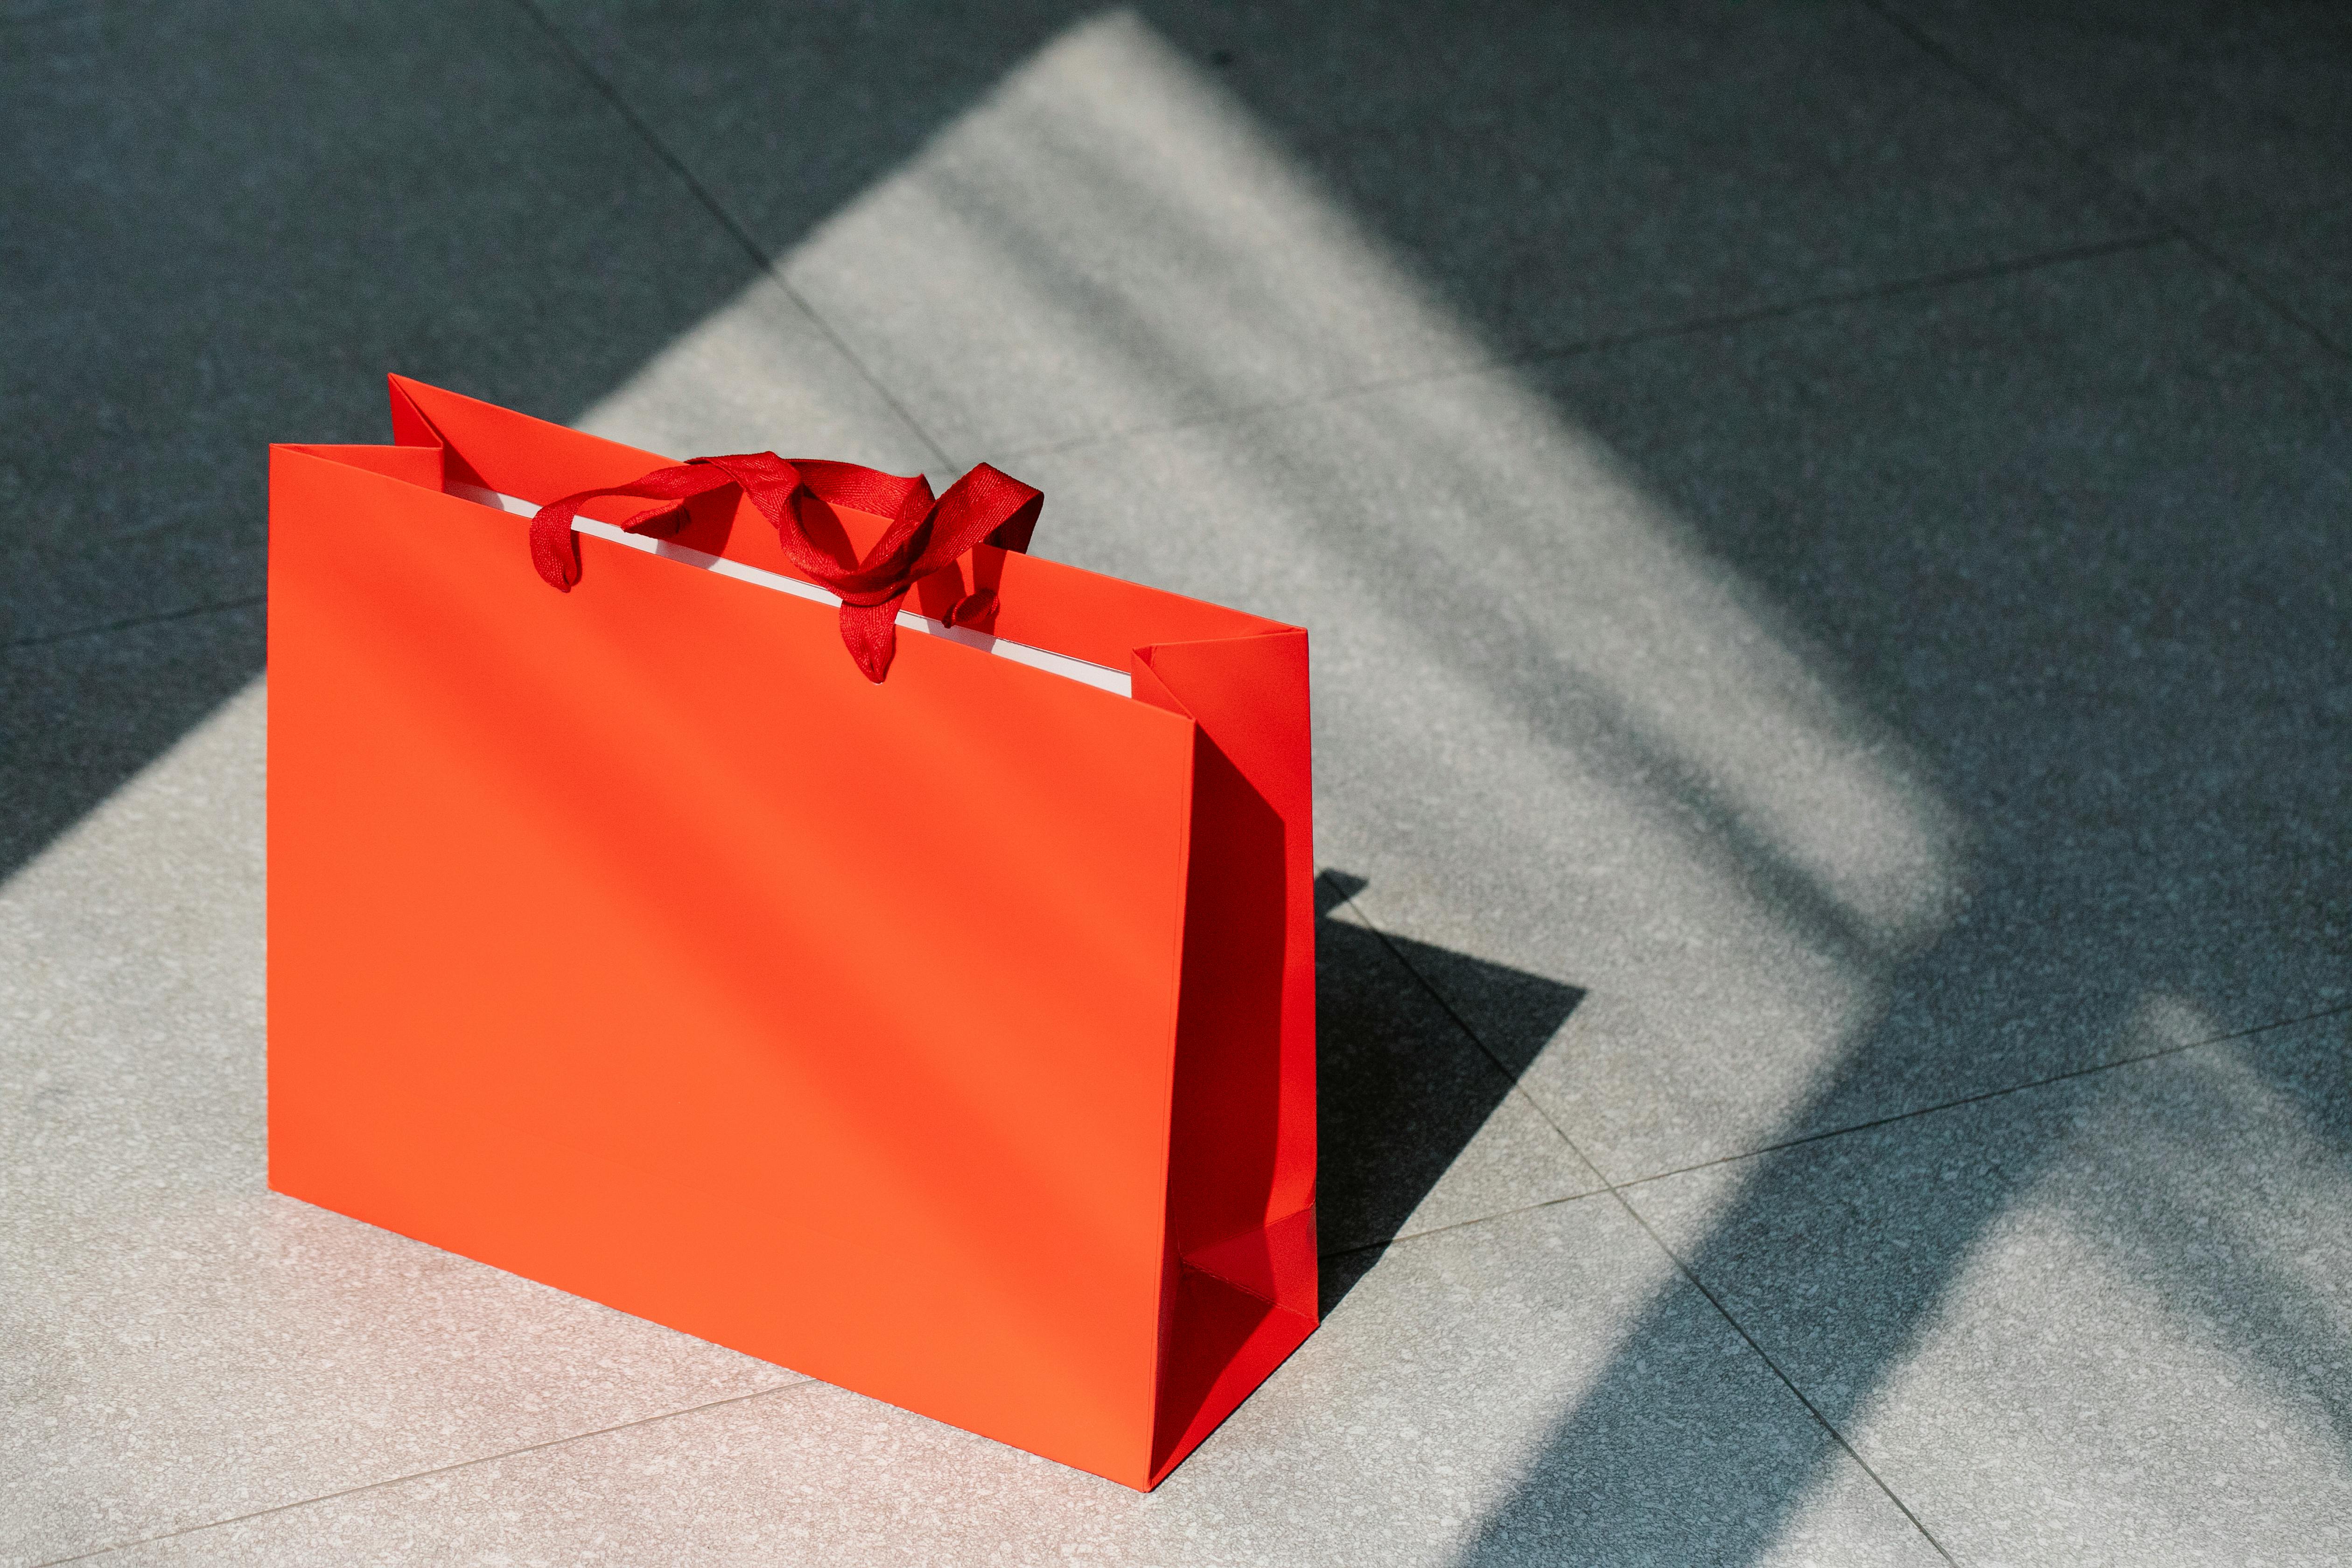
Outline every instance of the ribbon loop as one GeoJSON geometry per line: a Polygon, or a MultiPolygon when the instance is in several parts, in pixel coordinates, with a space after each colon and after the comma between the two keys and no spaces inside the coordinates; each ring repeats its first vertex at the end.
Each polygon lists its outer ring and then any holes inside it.
{"type": "MultiPolygon", "coordinates": [[[[795,569],[839,597],[842,640],[860,670],[878,684],[895,657],[897,616],[906,596],[919,580],[946,568],[982,542],[1025,553],[1042,508],[1042,492],[982,462],[935,500],[924,478],[895,476],[856,465],[815,460],[787,461],[767,452],[702,458],[652,471],[629,484],[581,491],[540,508],[530,527],[532,564],[550,584],[567,593],[581,575],[573,524],[581,502],[602,497],[627,495],[656,500],[619,526],[629,531],[667,536],[683,526],[687,500],[734,483],[775,529],[785,556],[795,569]],[[891,525],[861,559],[846,566],[812,539],[800,509],[810,502],[891,517],[891,525]]],[[[961,598],[947,614],[950,624],[970,620],[994,596],[984,588],[961,598]]]]}
{"type": "Polygon", "coordinates": [[[572,525],[581,503],[606,496],[630,495],[656,500],[660,504],[639,511],[619,525],[626,531],[660,535],[674,532],[684,524],[685,501],[730,482],[728,474],[692,463],[658,468],[628,484],[581,491],[540,508],[533,517],[529,534],[532,563],[541,576],[558,590],[568,592],[580,577],[580,564],[572,525]]]}

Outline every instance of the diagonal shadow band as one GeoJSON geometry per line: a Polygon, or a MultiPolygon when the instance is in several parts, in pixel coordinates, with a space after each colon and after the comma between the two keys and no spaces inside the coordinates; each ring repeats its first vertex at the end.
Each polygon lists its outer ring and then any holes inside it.
{"type": "Polygon", "coordinates": [[[1585,994],[1579,987],[1379,931],[1347,908],[1366,881],[1328,868],[1318,879],[1318,1217],[1324,1251],[1322,1310],[1328,1314],[1399,1236],[1515,1087],[1516,1081],[1444,1005],[1425,976],[1467,966],[1488,994],[1509,1000],[1504,1060],[1529,1060],[1567,1020],[1585,994]]]}
{"type": "MultiPolygon", "coordinates": [[[[231,15],[203,6],[150,5],[131,21],[86,5],[0,6],[0,124],[14,154],[0,180],[9,230],[0,247],[0,493],[13,502],[0,555],[0,788],[13,806],[0,828],[0,879],[13,873],[262,672],[268,443],[383,441],[386,369],[558,418],[573,418],[764,274],[658,148],[606,102],[530,5],[431,4],[400,12],[266,2],[231,15]]],[[[880,113],[835,117],[805,136],[759,219],[797,234],[896,166],[1061,24],[1061,5],[961,30],[947,62],[880,113]]],[[[872,388],[805,326],[785,321],[772,357],[821,370],[799,404],[771,409],[778,439],[903,472],[926,458],[872,388]]],[[[859,18],[793,14],[788,23],[836,81],[887,80],[904,52],[895,34],[859,18]]]]}
{"type": "MultiPolygon", "coordinates": [[[[2216,1137],[2253,1101],[2299,1119],[2315,1164],[2342,1166],[2352,1121],[2352,1081],[2343,1070],[2352,1033],[2333,1047],[2317,1040],[2264,1041],[2296,1023],[2177,1046],[2137,1058],[1727,1162],[1737,1172],[1699,1210],[1636,1184],[1616,1194],[1674,1258],[1684,1279],[1658,1292],[1631,1323],[1598,1376],[1555,1424],[1517,1484],[1460,1558],[1464,1568],[1499,1568],[1538,1561],[1757,1563],[1767,1559],[1842,1461],[1861,1465],[1942,1552],[1914,1507],[1913,1485],[1874,1469],[1866,1431],[1874,1410],[1927,1342],[1977,1252],[2022,1207],[2058,1205],[2096,1260],[2147,1289],[2179,1321],[2203,1325],[2247,1376],[2352,1448],[2352,1390],[2342,1329],[2323,1289],[2256,1246],[2212,1244],[2229,1230],[2251,1150],[2274,1154],[2274,1132],[2250,1145],[2216,1137]],[[1774,1422],[1770,1442],[1748,1440],[1725,1425],[1741,1361],[1705,1360],[1716,1314],[1770,1367],[1808,1418],[1774,1422]]],[[[1851,1049],[1814,1096],[1815,1107],[1836,1105],[1872,1068],[1885,1022],[1851,1049]]],[[[1998,1363],[2007,1348],[1996,1341],[1973,1352],[1998,1363]]]]}
{"type": "MultiPolygon", "coordinates": [[[[1544,398],[1654,475],[1674,507],[1872,679],[1908,734],[1937,737],[1965,803],[2022,825],[2008,855],[2038,868],[2049,837],[2091,845],[2069,874],[2032,881],[2010,947],[1989,921],[1890,978],[1891,1014],[1861,1034],[1788,1131],[1849,1125],[1954,1051],[1945,1016],[1971,1017],[1963,1047],[1990,1054],[1969,998],[2002,994],[2015,1016],[2062,1016],[2084,985],[2155,983],[2226,995],[2279,928],[2250,918],[2210,943],[2189,943],[2179,852],[2246,828],[2169,781],[2184,760],[2240,756],[2224,784],[2258,801],[2284,848],[2268,859],[2207,854],[2221,889],[2248,905],[2273,895],[2273,865],[2311,866],[2305,926],[2343,941],[2342,898],[2326,885],[2342,843],[2328,772],[2237,722],[2242,714],[2336,712],[2325,621],[2294,618],[2326,576],[2266,567],[2221,609],[2229,563],[2318,515],[2280,500],[2275,528],[2205,529],[2168,496],[2241,495],[2243,455],[2284,450],[2298,405],[2241,400],[2254,433],[2195,471],[2156,467],[2144,447],[2214,446],[2210,400],[2177,417],[2060,355],[1966,357],[1967,342],[1905,346],[1895,323],[1849,319],[1826,331],[1883,372],[1858,377],[1799,332],[1767,345],[1744,382],[1701,345],[1551,375],[1544,398]],[[2080,575],[2021,574],[2003,638],[1973,637],[2004,603],[1948,586],[2005,583],[2010,563],[2048,562],[2045,504],[2011,495],[2123,495],[2128,527],[2079,531],[2080,575]],[[2135,629],[2194,679],[2122,678],[2077,703],[2026,667],[2054,650],[2088,648],[2084,668],[2153,670],[2164,661],[2080,641],[2076,627],[2135,629]],[[2054,427],[2068,452],[2115,449],[2153,475],[2067,460],[2012,472],[1979,455],[2045,452],[2054,427]],[[2142,446],[2089,414],[2109,406],[2151,409],[2142,446]],[[2139,602],[2194,607],[2211,636],[2142,613],[2139,602]],[[2011,476],[2011,490],[1940,482],[1983,469],[2011,476]],[[1957,510],[1918,501],[1948,487],[1957,510]]],[[[227,46],[163,9],[127,51],[63,40],[12,108],[79,142],[106,95],[75,83],[130,83],[150,117],[68,157],[42,142],[19,167],[32,255],[58,256],[0,326],[22,379],[0,396],[16,420],[29,489],[67,498],[23,552],[8,637],[38,638],[258,589],[258,444],[273,437],[375,438],[384,363],[526,407],[581,407],[740,290],[750,262],[594,113],[536,36],[490,7],[467,18],[460,37],[494,71],[434,36],[432,73],[383,68],[426,30],[359,14],[289,16],[281,47],[306,54],[307,72],[193,74],[173,65],[227,46]],[[147,221],[111,247],[71,243],[89,189],[128,193],[147,221]],[[127,426],[103,478],[32,463],[127,426]],[[121,330],[90,353],[74,336],[90,301],[121,330]],[[338,364],[370,374],[287,375],[294,363],[338,364]],[[557,106],[516,122],[516,102],[557,106]],[[446,103],[419,95],[446,74],[446,103]]],[[[1688,1341],[1692,1292],[1660,1300],[1573,1410],[1473,1559],[1555,1558],[1572,1539],[1592,1558],[1751,1563],[1767,1554],[1871,1390],[1890,1375],[2009,1195],[2059,1167],[2064,1140],[2032,1129],[2018,1148],[1974,1168],[1962,1190],[1891,1194],[1887,1212],[1934,1220],[1942,1246],[1883,1274],[1841,1273],[1837,1249],[1791,1246],[1791,1225],[1855,1235],[1860,1219],[1824,1213],[1799,1152],[1764,1156],[1683,1258],[1713,1288],[1779,1248],[1782,1299],[1846,1290],[1858,1333],[1839,1385],[1799,1377],[1825,1421],[1801,1452],[1772,1458],[1703,1408],[1661,1403],[1655,1353],[1688,1341]],[[1728,1496],[1740,1517],[1716,1534],[1661,1535],[1658,1521],[1728,1496]]],[[[1578,1002],[1570,989],[1347,921],[1350,879],[1332,872],[1322,940],[1325,1218],[1338,1290],[1403,1228],[1511,1091],[1509,1071],[1529,1060],[1578,1002]],[[1525,1005],[1469,1007],[1454,965],[1525,1005]],[[1486,1038],[1472,1040],[1412,973],[1452,995],[1486,1038]]],[[[1718,255],[1754,273],[1757,181],[1727,153],[1803,117],[1780,111],[1692,142],[1720,184],[1680,189],[1658,249],[1619,245],[1618,270],[1579,290],[1525,258],[1573,235],[1631,232],[1588,217],[1531,218],[1517,248],[1475,215],[1523,209],[1520,161],[1467,156],[1448,135],[1333,135],[1331,82],[1352,102],[1366,84],[1333,71],[1326,36],[1266,23],[1234,64],[1222,18],[1155,13],[1171,37],[1204,49],[1291,141],[1326,150],[1335,182],[1479,324],[1498,332],[1561,300],[1622,306],[1646,289],[1690,295],[1718,255]]],[[[95,662],[26,649],[9,659],[0,780],[20,806],[0,869],[15,865],[260,668],[259,617],[248,610],[119,634],[95,662]]],[[[783,245],[905,157],[1064,19],[1050,5],[1014,27],[930,26],[954,68],[921,74],[882,116],[808,117],[789,161],[756,136],[739,142],[761,243],[783,245]]],[[[1866,275],[1927,265],[1870,247],[1927,227],[1856,205],[1819,252],[1866,275]]],[[[1554,75],[1449,96],[1504,126],[1570,127],[1554,75]]],[[[1442,88],[1457,53],[1433,56],[1399,20],[1352,19],[1358,54],[1442,88]]],[[[1466,675],[1542,720],[1545,667],[1507,649],[1466,675]]],[[[823,76],[877,80],[897,43],[847,24],[823,76]]],[[[1713,821],[1774,903],[1800,916],[1803,882],[1713,821]]],[[[1632,135],[1642,93],[1596,90],[1610,139],[1632,135]]],[[[2074,342],[2059,318],[2027,315],[2016,342],[2074,342]]],[[[1558,46],[1610,71],[1616,58],[1562,23],[1558,46]]],[[[1401,560],[1415,617],[1430,617],[1430,574],[1401,560]]],[[[2243,1288],[2220,1272],[2187,1292],[2232,1301],[2243,1288]]],[[[2137,364],[2148,355],[2128,343],[2082,361],[2137,364]]],[[[2303,1321],[2294,1301],[2247,1321],[2303,1321]]],[[[2191,289],[2179,316],[2214,308],[2191,289]]]]}

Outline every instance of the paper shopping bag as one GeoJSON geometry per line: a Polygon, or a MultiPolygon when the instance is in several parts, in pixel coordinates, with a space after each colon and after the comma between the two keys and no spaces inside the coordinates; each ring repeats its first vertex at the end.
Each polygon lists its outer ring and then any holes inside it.
{"type": "Polygon", "coordinates": [[[269,1173],[274,1189],[1140,1489],[1155,1485],[1310,1332],[1317,1320],[1310,800],[1307,636],[1298,629],[1025,555],[1035,492],[987,469],[935,500],[915,480],[759,454],[685,466],[395,376],[393,447],[278,446],[271,450],[268,672],[269,1173]]]}

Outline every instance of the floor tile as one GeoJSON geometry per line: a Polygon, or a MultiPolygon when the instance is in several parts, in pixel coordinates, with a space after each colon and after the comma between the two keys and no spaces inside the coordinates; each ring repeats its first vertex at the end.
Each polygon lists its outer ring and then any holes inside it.
{"type": "MultiPolygon", "coordinates": [[[[383,374],[394,369],[544,416],[702,451],[787,447],[910,470],[934,461],[929,449],[598,94],[520,6],[439,4],[401,11],[275,4],[247,7],[52,5],[10,11],[0,44],[0,93],[18,153],[0,163],[0,646],[258,598],[265,589],[267,444],[389,439],[383,374]]],[[[51,696],[87,704],[106,745],[27,793],[19,756],[0,749],[14,795],[5,868],[262,668],[257,630],[129,680],[133,642],[104,653],[50,652],[34,679],[5,648],[12,691],[46,690],[0,721],[40,728],[51,696]]]]}
{"type": "Polygon", "coordinates": [[[1725,1306],[1961,1562],[2338,1563],[2352,1546],[2352,1036],[2343,1015],[1635,1186],[1628,1193],[1725,1306]]]}
{"type": "Polygon", "coordinates": [[[204,1532],[121,1555],[124,1563],[438,1561],[890,1563],[1088,1562],[1160,1564],[1326,1563],[1934,1563],[1935,1553],[1858,1468],[1822,1453],[1819,1427],[1605,1196],[1451,1232],[1393,1247],[1300,1352],[1155,1494],[1142,1496],[834,1389],[807,1387],[204,1532]]]}
{"type": "Polygon", "coordinates": [[[1001,459],[1036,447],[1490,359],[1495,350],[1458,321],[1221,85],[1132,12],[1110,10],[1077,23],[1017,68],[971,110],[780,256],[781,274],[959,460],[1001,459]]]}
{"type": "MultiPolygon", "coordinates": [[[[7,432],[0,499],[9,516],[0,642],[259,593],[267,443],[387,439],[383,374],[393,369],[558,419],[589,409],[760,276],[754,261],[520,6],[442,3],[398,11],[273,3],[255,7],[57,5],[9,23],[0,75],[16,150],[0,172],[10,232],[0,250],[0,426],[7,432]]],[[[818,392],[793,408],[797,435],[817,446],[891,418],[887,405],[809,322],[783,332],[768,307],[761,347],[791,357],[793,376],[818,392]]]]}
{"type": "Polygon", "coordinates": [[[1838,9],[1692,3],[1622,14],[1375,7],[995,5],[954,14],[892,5],[829,16],[750,7],[677,8],[616,2],[562,6],[559,22],[853,349],[961,461],[1509,354],[2104,240],[2145,225],[2104,204],[2108,187],[1890,26],[1838,9]]]}
{"type": "Polygon", "coordinates": [[[1319,857],[1369,879],[1359,904],[1382,931],[1587,993],[1546,1047],[1513,998],[1437,956],[1431,977],[1578,1145],[1613,1178],[1654,1172],[2315,1009],[2352,988],[2352,846],[2333,732],[2352,700],[2338,521],[2352,503],[2341,368],[2306,337],[2177,245],[1591,354],[1526,372],[1455,377],[1035,458],[1019,469],[1048,495],[1038,550],[1309,626],[1316,652],[1319,857]]]}
{"type": "MultiPolygon", "coordinates": [[[[1444,960],[1478,968],[1475,962],[1383,938],[1338,899],[1339,878],[1328,873],[1318,888],[1328,909],[1318,926],[1318,1160],[1317,1201],[1319,1244],[1328,1254],[1599,1190],[1601,1181],[1437,999],[1416,973],[1444,960]]],[[[1531,1037],[1547,1041],[1580,1000],[1578,993],[1538,976],[1504,972],[1492,982],[1524,997],[1531,1037]]]]}
{"type": "MultiPolygon", "coordinates": [[[[265,613],[260,604],[165,620],[108,633],[82,635],[0,650],[0,795],[9,805],[0,816],[0,882],[252,680],[263,663],[265,613]]],[[[254,853],[258,856],[258,780],[253,782],[254,853]]]]}
{"type": "Polygon", "coordinates": [[[2330,342],[2340,353],[2352,357],[2352,203],[2214,232],[2206,240],[2233,265],[2244,268],[2253,285],[2330,342]]]}
{"type": "MultiPolygon", "coordinates": [[[[256,458],[250,507],[206,519],[193,519],[130,537],[94,532],[72,538],[49,537],[34,529],[13,531],[0,542],[0,657],[14,657],[17,650],[136,624],[258,604],[266,590],[265,456],[256,458]]],[[[258,640],[237,672],[230,689],[261,672],[258,640]]],[[[389,440],[388,422],[378,437],[389,440]]]]}
{"type": "Polygon", "coordinates": [[[2352,199],[2352,22],[2321,5],[1925,0],[1591,8],[1012,4],[790,8],[577,0],[492,6],[207,8],[0,0],[0,1566],[134,1542],[105,1562],[1927,1563],[1941,1559],[1864,1462],[1963,1563],[2332,1563],[2352,1557],[2352,660],[2347,203],[2352,199]],[[1047,489],[1040,552],[1304,623],[1316,637],[1324,1328],[1157,1493],[1144,1498],[263,1191],[260,609],[266,442],[383,439],[388,368],[674,453],[771,447],[947,475],[984,456],[1047,489]],[[1856,1460],[1655,1245],[1663,1235],[1862,1458],[1856,1460]],[[2162,233],[2177,221],[2336,350],[2162,233]],[[2081,1068],[2081,1076],[1843,1133],[1858,1122],[2081,1068]],[[576,47],[658,134],[657,150],[579,71],[576,47]],[[1632,1218],[1575,1151],[1632,1185],[1632,1218]]]}
{"type": "Polygon", "coordinates": [[[791,1373],[264,1191],[262,692],[256,683],[0,886],[0,1563],[37,1563],[785,1384],[791,1373]]]}
{"type": "Polygon", "coordinates": [[[959,474],[883,397],[849,373],[841,354],[773,274],[763,274],[656,353],[567,423],[589,433],[675,457],[761,451],[858,463],[896,473],[931,472],[939,489],[959,474]]]}
{"type": "Polygon", "coordinates": [[[2025,0],[1883,0],[1959,62],[2158,208],[2195,228],[2352,197],[2352,18],[2339,7],[2281,0],[2216,6],[2188,0],[2099,0],[2053,6],[2025,0]]]}

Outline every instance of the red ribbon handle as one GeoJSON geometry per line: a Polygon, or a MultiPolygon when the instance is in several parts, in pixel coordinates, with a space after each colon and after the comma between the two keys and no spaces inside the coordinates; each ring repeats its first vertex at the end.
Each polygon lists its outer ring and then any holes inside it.
{"type": "MultiPolygon", "coordinates": [[[[982,542],[1025,553],[1042,507],[1042,492],[984,463],[977,465],[935,500],[926,478],[893,476],[856,465],[813,460],[788,462],[770,452],[704,458],[655,470],[628,484],[581,491],[540,508],[530,528],[530,558],[541,577],[567,593],[579,579],[580,564],[572,523],[582,501],[625,494],[656,500],[619,525],[625,531],[667,537],[685,525],[687,501],[730,484],[737,485],[777,530],[781,545],[795,568],[839,596],[842,639],[860,670],[878,684],[894,660],[897,615],[915,583],[952,563],[982,542]],[[892,517],[892,524],[862,560],[846,566],[811,539],[799,511],[812,502],[892,517]]],[[[950,623],[970,618],[986,605],[990,590],[967,595],[949,613],[950,623]]]]}

